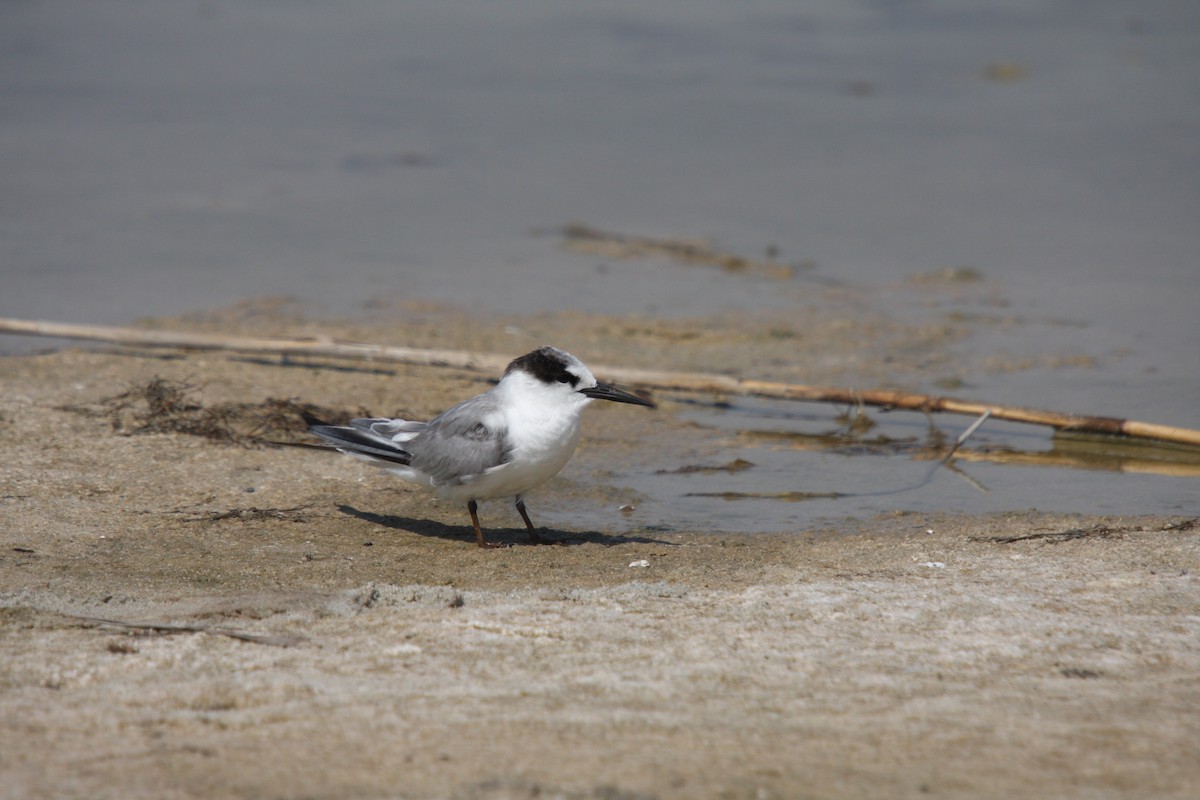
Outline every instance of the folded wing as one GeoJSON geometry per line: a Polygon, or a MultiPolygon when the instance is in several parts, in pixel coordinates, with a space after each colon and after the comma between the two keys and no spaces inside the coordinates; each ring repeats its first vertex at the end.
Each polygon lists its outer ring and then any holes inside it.
{"type": "Polygon", "coordinates": [[[412,455],[411,466],[430,476],[434,485],[468,483],[477,476],[506,463],[508,459],[506,428],[503,417],[492,405],[486,394],[455,406],[427,424],[424,430],[413,437],[409,444],[412,455]]]}
{"type": "Polygon", "coordinates": [[[336,426],[324,424],[310,424],[309,431],[332,444],[344,453],[407,466],[411,464],[412,454],[398,444],[406,442],[426,427],[425,423],[377,418],[351,420],[350,426],[336,426]]]}

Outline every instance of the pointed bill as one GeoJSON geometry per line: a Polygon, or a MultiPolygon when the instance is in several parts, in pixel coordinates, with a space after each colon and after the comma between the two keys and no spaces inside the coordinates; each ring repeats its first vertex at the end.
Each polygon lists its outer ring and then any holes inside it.
{"type": "Polygon", "coordinates": [[[591,398],[640,405],[652,408],[657,406],[651,401],[604,383],[597,383],[596,386],[578,390],[583,394],[591,398]]]}

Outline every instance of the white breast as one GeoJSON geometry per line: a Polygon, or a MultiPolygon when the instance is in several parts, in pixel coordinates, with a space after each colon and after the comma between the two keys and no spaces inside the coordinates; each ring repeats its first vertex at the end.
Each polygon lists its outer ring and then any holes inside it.
{"type": "Polygon", "coordinates": [[[489,499],[522,495],[546,482],[562,469],[575,451],[580,437],[580,415],[588,400],[583,395],[562,393],[548,394],[544,385],[522,380],[507,380],[498,387],[502,393],[500,398],[505,419],[508,460],[465,484],[439,489],[439,495],[454,499],[489,499]]]}

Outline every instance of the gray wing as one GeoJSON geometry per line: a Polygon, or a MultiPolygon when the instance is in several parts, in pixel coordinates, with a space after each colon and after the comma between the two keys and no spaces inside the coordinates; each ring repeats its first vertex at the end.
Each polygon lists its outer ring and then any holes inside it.
{"type": "Polygon", "coordinates": [[[503,417],[490,394],[486,393],[456,405],[428,423],[423,431],[412,438],[405,447],[411,454],[411,466],[430,476],[436,485],[458,484],[487,470],[505,463],[508,455],[506,429],[503,417]]]}
{"type": "Polygon", "coordinates": [[[356,429],[388,440],[395,444],[399,444],[408,441],[427,427],[428,423],[401,419],[379,418],[360,418],[349,421],[350,426],[356,429]]]}

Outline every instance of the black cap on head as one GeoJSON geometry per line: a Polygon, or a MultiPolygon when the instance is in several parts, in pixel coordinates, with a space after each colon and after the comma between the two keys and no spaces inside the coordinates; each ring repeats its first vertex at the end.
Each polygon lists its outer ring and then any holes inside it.
{"type": "Polygon", "coordinates": [[[579,376],[567,369],[571,362],[571,357],[556,348],[545,346],[512,361],[505,371],[505,375],[516,370],[522,370],[546,384],[557,382],[577,386],[580,380],[579,376]]]}

